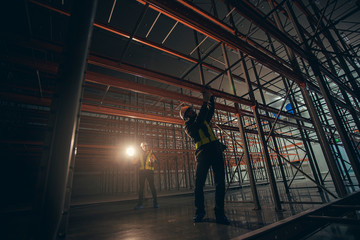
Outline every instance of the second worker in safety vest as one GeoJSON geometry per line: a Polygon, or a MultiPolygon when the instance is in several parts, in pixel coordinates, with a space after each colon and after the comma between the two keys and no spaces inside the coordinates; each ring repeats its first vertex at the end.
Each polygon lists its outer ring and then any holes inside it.
{"type": "Polygon", "coordinates": [[[208,92],[203,92],[203,99],[204,101],[198,114],[189,106],[183,106],[180,111],[180,116],[185,122],[185,131],[192,139],[195,145],[196,150],[195,153],[195,157],[197,162],[196,167],[195,199],[196,212],[192,222],[201,222],[206,213],[204,203],[204,194],[203,190],[208,172],[211,165],[213,171],[216,188],[215,197],[215,207],[214,209],[217,223],[226,224],[230,224],[229,219],[225,216],[224,209],[225,185],[224,159],[222,154],[226,147],[226,146],[220,143],[218,139],[213,132],[210,126],[210,122],[213,116],[215,104],[214,103],[214,97],[208,92]]]}
{"type": "Polygon", "coordinates": [[[140,144],[142,151],[140,151],[139,161],[140,165],[139,170],[139,194],[138,203],[135,209],[142,209],[143,207],[143,199],[144,193],[145,181],[147,178],[153,198],[153,204],[154,208],[158,208],[159,206],[157,202],[157,196],[155,187],[154,182],[154,164],[157,163],[157,159],[155,155],[151,149],[150,151],[148,144],[144,142],[140,144]]]}

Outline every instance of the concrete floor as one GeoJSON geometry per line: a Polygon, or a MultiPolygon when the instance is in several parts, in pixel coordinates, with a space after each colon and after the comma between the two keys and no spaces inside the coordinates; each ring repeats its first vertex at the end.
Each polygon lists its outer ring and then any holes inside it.
{"type": "MultiPolygon", "coordinates": [[[[208,240],[215,239],[233,239],[243,234],[294,215],[315,206],[312,204],[283,204],[284,211],[280,212],[275,212],[269,188],[269,186],[262,186],[258,188],[262,209],[260,210],[253,210],[254,206],[252,203],[244,203],[239,201],[249,201],[251,198],[250,189],[243,190],[239,189],[229,191],[226,196],[226,214],[231,221],[231,226],[216,224],[213,211],[214,203],[214,193],[205,193],[207,215],[204,222],[195,224],[191,223],[194,212],[194,208],[193,203],[194,199],[192,195],[182,196],[164,196],[159,198],[160,208],[156,209],[152,208],[152,200],[150,199],[144,204],[146,208],[139,210],[133,210],[136,204],[136,200],[131,200],[101,204],[77,205],[71,208],[68,234],[66,238],[70,240],[95,239],[100,239],[104,240],[113,239],[129,239],[133,240],[140,239],[204,239],[208,240]]],[[[293,190],[292,196],[292,200],[297,201],[308,201],[321,202],[319,195],[315,190],[307,189],[293,190]]],[[[283,197],[282,193],[282,201],[289,201],[283,197]]]]}
{"type": "MultiPolygon", "coordinates": [[[[290,195],[292,201],[308,203],[304,204],[294,204],[282,203],[283,212],[275,212],[269,185],[258,185],[258,192],[262,209],[253,211],[254,205],[250,203],[251,193],[249,188],[229,190],[226,195],[226,202],[225,206],[226,214],[231,221],[230,226],[216,224],[213,211],[214,203],[214,195],[211,191],[205,194],[207,214],[203,223],[192,224],[192,219],[194,212],[194,197],[190,190],[182,196],[177,192],[168,193],[162,192],[158,193],[160,208],[156,209],[152,208],[152,199],[148,199],[144,204],[145,208],[140,210],[134,210],[136,203],[136,195],[123,197],[119,196],[98,196],[93,198],[79,199],[73,199],[70,211],[69,227],[66,239],[71,240],[108,240],[167,239],[204,239],[208,240],[235,239],[240,238],[244,234],[287,218],[312,208],[320,206],[319,204],[309,204],[309,202],[322,202],[316,188],[292,189],[290,195]]],[[[1,239],[7,239],[22,240],[27,238],[30,231],[31,214],[30,208],[1,214],[1,222],[6,223],[0,225],[1,233],[1,239]]],[[[323,239],[331,240],[346,239],[352,240],[360,239],[360,228],[356,226],[337,224],[331,224],[315,234],[300,239],[314,240],[323,239]]],[[[289,198],[281,189],[279,184],[281,201],[289,202],[289,198]]]]}

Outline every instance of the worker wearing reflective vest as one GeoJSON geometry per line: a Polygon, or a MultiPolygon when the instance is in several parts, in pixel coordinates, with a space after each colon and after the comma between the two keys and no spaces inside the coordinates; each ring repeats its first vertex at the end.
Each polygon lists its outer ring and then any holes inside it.
{"type": "Polygon", "coordinates": [[[150,151],[148,144],[144,142],[141,145],[142,150],[139,157],[139,161],[140,165],[139,170],[139,192],[138,205],[137,203],[136,209],[142,209],[143,207],[143,200],[145,181],[147,178],[152,193],[153,199],[153,204],[154,208],[158,208],[159,206],[157,202],[157,196],[155,187],[154,182],[154,163],[157,163],[157,159],[155,155],[151,149],[150,151]]]}
{"type": "Polygon", "coordinates": [[[195,199],[196,212],[192,222],[201,222],[206,214],[204,203],[204,194],[203,190],[205,183],[208,171],[211,165],[213,170],[216,187],[215,198],[215,207],[214,209],[217,223],[226,224],[230,224],[229,219],[225,216],[224,209],[225,185],[224,160],[222,152],[226,149],[226,146],[221,143],[213,132],[210,126],[210,122],[213,116],[215,104],[214,103],[214,97],[208,92],[203,92],[203,99],[204,101],[198,114],[189,106],[183,106],[180,111],[180,116],[185,122],[185,131],[192,139],[195,145],[196,150],[195,153],[195,157],[197,162],[196,167],[195,199]]]}

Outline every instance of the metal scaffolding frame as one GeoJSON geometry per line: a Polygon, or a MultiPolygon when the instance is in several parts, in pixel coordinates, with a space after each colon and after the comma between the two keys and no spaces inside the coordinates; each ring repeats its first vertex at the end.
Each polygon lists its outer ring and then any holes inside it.
{"type": "MultiPolygon", "coordinates": [[[[195,167],[194,148],[190,138],[183,131],[183,122],[178,115],[179,107],[184,103],[192,104],[196,110],[203,103],[200,94],[206,89],[216,97],[216,115],[212,126],[221,141],[228,147],[224,153],[227,189],[250,188],[255,210],[261,207],[256,185],[268,184],[271,190],[275,209],[281,212],[283,204],[291,200],[280,197],[279,190],[289,194],[302,185],[292,186],[301,176],[313,183],[324,202],[350,194],[359,188],[360,178],[360,107],[359,29],[353,17],[360,9],[359,0],[350,8],[335,11],[340,2],[330,0],[321,8],[312,1],[237,1],[233,0],[211,1],[203,5],[193,1],[138,0],[131,3],[137,10],[130,28],[116,23],[117,7],[125,3],[114,0],[108,10],[99,9],[93,24],[94,31],[93,38],[111,38],[110,45],[119,44],[118,53],[113,56],[106,46],[92,45],[87,60],[88,65],[82,87],[81,110],[76,115],[79,119],[74,151],[66,168],[63,179],[65,194],[58,210],[63,212],[60,226],[50,233],[65,234],[67,221],[66,211],[70,204],[70,197],[86,198],[91,195],[132,196],[138,192],[137,171],[130,158],[123,154],[125,146],[149,142],[159,159],[159,164],[155,169],[155,185],[159,192],[178,191],[181,195],[194,189],[195,167]],[[166,21],[168,27],[160,40],[151,36],[159,34],[157,27],[166,21]],[[161,66],[155,66],[148,58],[154,55],[161,66]],[[145,54],[143,59],[131,56],[138,52],[145,54]],[[172,35],[177,37],[179,47],[173,44],[172,35]],[[166,61],[177,65],[169,70],[166,61]],[[341,23],[351,26],[347,29],[340,27],[341,23]],[[181,30],[187,38],[179,39],[181,30]],[[91,187],[83,188],[86,183],[91,183],[91,187]]],[[[59,108],[52,105],[58,94],[56,88],[65,63],[61,61],[68,46],[53,30],[57,28],[66,33],[68,17],[73,16],[68,5],[57,1],[50,4],[43,1],[29,0],[24,5],[27,15],[28,36],[23,36],[15,31],[1,35],[5,52],[0,55],[2,78],[9,81],[2,81],[1,99],[2,125],[2,143],[11,160],[16,161],[25,157],[41,170],[34,168],[32,174],[40,175],[39,186],[45,186],[36,193],[41,200],[44,189],[52,187],[59,183],[46,180],[54,163],[47,160],[49,150],[57,147],[45,134],[56,129],[48,121],[59,108]],[[36,24],[43,14],[49,18],[49,32],[41,32],[36,24]]],[[[205,184],[207,189],[215,189],[211,169],[205,184]]]]}

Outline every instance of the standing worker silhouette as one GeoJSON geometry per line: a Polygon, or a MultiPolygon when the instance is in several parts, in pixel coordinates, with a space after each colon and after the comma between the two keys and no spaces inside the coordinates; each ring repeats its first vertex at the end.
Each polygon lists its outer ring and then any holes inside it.
{"type": "Polygon", "coordinates": [[[216,188],[215,197],[215,207],[214,209],[217,223],[230,225],[229,219],[225,216],[224,209],[225,185],[224,160],[222,152],[227,148],[224,144],[220,143],[210,127],[210,122],[213,116],[215,107],[214,98],[209,92],[203,92],[203,103],[198,115],[191,106],[183,106],[180,111],[180,116],[185,122],[185,131],[192,139],[196,147],[195,156],[197,162],[196,167],[195,199],[196,212],[192,222],[201,222],[206,214],[204,203],[204,194],[203,190],[205,183],[208,171],[211,165],[213,170],[216,188]]]}
{"type": "Polygon", "coordinates": [[[145,181],[147,178],[152,193],[153,199],[153,204],[154,208],[158,208],[159,206],[157,202],[157,196],[155,187],[154,182],[154,163],[157,163],[157,159],[155,155],[152,150],[149,149],[149,145],[145,142],[142,142],[140,146],[142,150],[139,157],[140,166],[139,171],[139,192],[138,203],[135,209],[142,209],[143,207],[143,201],[144,191],[145,181]]]}

